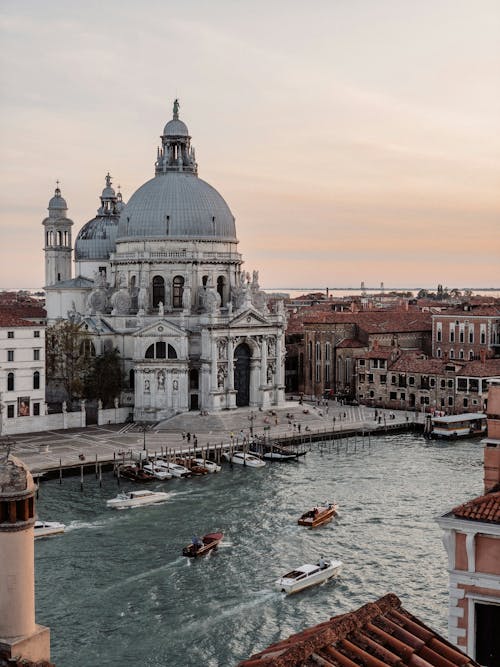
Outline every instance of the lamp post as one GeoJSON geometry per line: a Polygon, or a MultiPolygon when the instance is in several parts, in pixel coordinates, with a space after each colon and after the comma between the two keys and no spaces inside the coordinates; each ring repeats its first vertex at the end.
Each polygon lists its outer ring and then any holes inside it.
{"type": "Polygon", "coordinates": [[[250,434],[252,438],[253,436],[253,427],[255,415],[254,416],[253,410],[250,414],[250,434]]]}
{"type": "Polygon", "coordinates": [[[142,421],[141,426],[143,434],[143,451],[146,451],[146,432],[148,429],[147,423],[142,421]]]}

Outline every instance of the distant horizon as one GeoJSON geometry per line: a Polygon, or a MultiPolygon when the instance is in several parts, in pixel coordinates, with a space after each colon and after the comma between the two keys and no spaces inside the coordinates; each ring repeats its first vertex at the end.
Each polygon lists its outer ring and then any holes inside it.
{"type": "MultiPolygon", "coordinates": [[[[415,292],[423,289],[431,291],[437,290],[437,286],[418,286],[414,287],[394,286],[377,286],[362,286],[344,286],[304,287],[268,287],[260,286],[263,291],[282,291],[323,292],[327,290],[332,291],[407,291],[415,292]]],[[[500,292],[500,287],[464,287],[448,286],[443,284],[443,289],[450,291],[457,289],[461,291],[469,290],[473,292],[500,292]]],[[[9,292],[26,291],[30,292],[41,291],[45,291],[45,287],[0,287],[0,292],[9,292]]]]}

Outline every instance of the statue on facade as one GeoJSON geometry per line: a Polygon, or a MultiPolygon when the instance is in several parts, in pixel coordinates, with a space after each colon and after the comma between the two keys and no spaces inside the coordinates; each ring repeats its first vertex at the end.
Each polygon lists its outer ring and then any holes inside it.
{"type": "Polygon", "coordinates": [[[163,317],[164,315],[164,305],[162,301],[159,301],[158,306],[158,313],[159,317],[163,317]]]}
{"type": "Polygon", "coordinates": [[[217,374],[217,383],[218,389],[224,389],[225,383],[225,377],[226,375],[225,370],[223,366],[219,366],[217,374]]]}
{"type": "Polygon", "coordinates": [[[165,390],[165,382],[166,378],[165,371],[161,370],[158,372],[157,379],[157,386],[158,390],[165,390]]]}
{"type": "Polygon", "coordinates": [[[225,339],[221,339],[217,342],[218,352],[218,358],[221,359],[226,359],[227,357],[227,340],[225,339]]]}
{"type": "Polygon", "coordinates": [[[267,365],[267,382],[268,384],[272,384],[273,382],[274,370],[274,366],[272,363],[267,365]]]}

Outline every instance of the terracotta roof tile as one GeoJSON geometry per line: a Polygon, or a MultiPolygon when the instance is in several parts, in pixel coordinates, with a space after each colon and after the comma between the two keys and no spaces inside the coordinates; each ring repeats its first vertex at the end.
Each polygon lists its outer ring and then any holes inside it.
{"type": "Polygon", "coordinates": [[[463,367],[457,374],[461,376],[482,377],[489,377],[493,375],[500,375],[500,359],[486,359],[483,361],[477,360],[466,363],[463,367]]]}
{"type": "Polygon", "coordinates": [[[477,666],[477,663],[451,645],[448,641],[438,635],[401,607],[401,601],[393,594],[388,594],[376,602],[365,605],[354,612],[338,616],[294,635],[271,646],[239,664],[239,667],[308,667],[313,664],[325,667],[452,667],[477,666]]]}
{"type": "Polygon", "coordinates": [[[358,325],[360,329],[368,333],[406,332],[417,331],[431,331],[431,317],[430,313],[396,310],[352,312],[339,312],[323,309],[303,319],[305,325],[317,323],[332,324],[352,323],[358,325]]]}
{"type": "Polygon", "coordinates": [[[451,511],[454,516],[458,518],[497,524],[500,524],[500,491],[489,493],[462,504],[451,511]]]}

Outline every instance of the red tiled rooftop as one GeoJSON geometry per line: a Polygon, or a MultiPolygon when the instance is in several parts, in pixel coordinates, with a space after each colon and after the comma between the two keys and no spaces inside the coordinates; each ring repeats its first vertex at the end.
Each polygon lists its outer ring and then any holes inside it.
{"type": "Polygon", "coordinates": [[[495,375],[500,376],[500,359],[486,359],[483,361],[477,360],[466,363],[457,375],[463,376],[480,377],[489,377],[495,375]]]}
{"type": "Polygon", "coordinates": [[[33,327],[33,323],[11,314],[7,312],[3,312],[0,309],[0,327],[6,328],[9,327],[15,328],[18,327],[33,327]]]}
{"type": "Polygon", "coordinates": [[[336,347],[339,348],[363,348],[367,345],[357,339],[350,338],[346,338],[339,342],[336,347]]]}
{"type": "Polygon", "coordinates": [[[357,312],[345,312],[327,311],[323,310],[317,312],[309,317],[304,318],[304,325],[317,323],[328,324],[341,324],[350,323],[358,325],[360,329],[368,333],[404,332],[421,331],[431,331],[431,314],[425,313],[402,310],[369,311],[357,312]]]}
{"type": "Polygon", "coordinates": [[[500,491],[489,493],[462,504],[455,508],[451,512],[455,517],[465,519],[490,523],[500,524],[500,491]]]}
{"type": "Polygon", "coordinates": [[[429,628],[402,607],[399,598],[393,594],[388,594],[374,603],[367,604],[354,612],[338,616],[274,644],[261,652],[240,663],[239,667],[336,667],[456,667],[477,666],[476,662],[458,650],[445,639],[429,628]]]}

